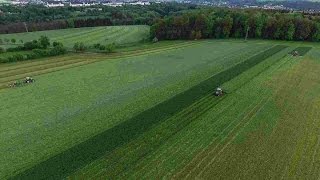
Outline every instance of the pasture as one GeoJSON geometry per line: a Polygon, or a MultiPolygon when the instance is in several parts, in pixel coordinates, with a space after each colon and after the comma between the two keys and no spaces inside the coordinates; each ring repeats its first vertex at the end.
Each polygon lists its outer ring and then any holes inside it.
{"type": "Polygon", "coordinates": [[[86,54],[74,54],[34,61],[0,65],[0,105],[1,123],[0,149],[2,153],[0,160],[0,178],[25,179],[70,178],[155,179],[163,177],[177,179],[184,178],[188,179],[213,177],[227,179],[247,178],[290,179],[318,179],[320,175],[320,140],[319,135],[320,79],[317,75],[320,69],[318,46],[311,44],[264,41],[209,40],[207,41],[191,41],[171,43],[161,42],[148,48],[138,49],[107,55],[90,53],[86,54]],[[13,89],[6,88],[7,83],[21,77],[30,75],[37,79],[35,84],[13,89]],[[221,97],[213,96],[214,89],[219,86],[226,90],[227,94],[221,97]],[[289,53],[297,49],[303,51],[302,56],[292,57],[289,53]]]}
{"type": "Polygon", "coordinates": [[[71,49],[76,42],[82,42],[88,45],[92,45],[97,43],[104,44],[116,43],[118,45],[122,45],[136,43],[148,38],[149,32],[149,26],[137,25],[131,26],[109,26],[93,27],[77,28],[56,30],[42,31],[24,33],[8,34],[0,34],[0,39],[4,40],[6,39],[11,40],[13,37],[17,41],[15,44],[7,43],[2,46],[7,47],[11,47],[19,44],[21,39],[24,42],[31,41],[37,39],[41,36],[46,36],[50,38],[51,42],[55,41],[63,43],[67,47],[71,49]]]}

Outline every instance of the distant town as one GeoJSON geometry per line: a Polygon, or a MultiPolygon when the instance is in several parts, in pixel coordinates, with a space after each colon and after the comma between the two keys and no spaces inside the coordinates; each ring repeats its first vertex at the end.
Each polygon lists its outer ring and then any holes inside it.
{"type": "MultiPolygon", "coordinates": [[[[41,4],[45,6],[50,8],[61,7],[69,6],[72,7],[84,7],[100,5],[110,6],[114,7],[126,5],[148,5],[151,3],[148,1],[144,1],[146,0],[140,1],[118,1],[102,0],[98,1],[88,0],[48,0],[50,1],[34,0],[30,1],[26,0],[14,0],[16,1],[12,1],[11,4],[16,5],[38,4],[40,5],[41,4]]],[[[159,3],[161,2],[160,0],[159,3]]]]}
{"type": "MultiPolygon", "coordinates": [[[[301,11],[309,13],[320,13],[320,3],[304,1],[279,1],[281,2],[273,1],[260,2],[254,1],[247,2],[233,1],[206,1],[182,0],[178,0],[174,2],[180,3],[201,5],[208,6],[222,7],[231,8],[237,8],[246,9],[248,8],[277,10],[294,11],[301,11]]],[[[164,0],[15,0],[10,2],[10,4],[19,6],[23,6],[29,4],[36,4],[43,5],[49,8],[64,7],[81,7],[98,6],[98,5],[115,7],[127,5],[142,5],[140,6],[150,5],[150,3],[164,3],[170,1],[164,0]]]]}

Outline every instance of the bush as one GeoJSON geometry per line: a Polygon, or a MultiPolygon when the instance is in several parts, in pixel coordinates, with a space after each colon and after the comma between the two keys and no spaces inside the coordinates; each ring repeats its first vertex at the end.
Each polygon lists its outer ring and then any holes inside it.
{"type": "Polygon", "coordinates": [[[64,54],[67,52],[65,48],[64,48],[62,44],[57,46],[56,46],[52,49],[49,51],[49,55],[52,56],[54,56],[64,54]]]}
{"type": "Polygon", "coordinates": [[[38,57],[44,57],[49,56],[49,54],[47,50],[39,49],[34,49],[32,50],[33,54],[34,54],[38,57]]]}
{"type": "Polygon", "coordinates": [[[6,58],[0,57],[0,63],[8,63],[8,59],[6,58]]]}
{"type": "Polygon", "coordinates": [[[25,50],[26,49],[22,46],[16,46],[18,47],[7,48],[6,52],[7,51],[8,52],[12,52],[25,50]]]}
{"type": "Polygon", "coordinates": [[[114,51],[116,47],[115,43],[111,43],[111,44],[106,45],[105,49],[107,53],[111,53],[114,52],[114,51]]]}
{"type": "Polygon", "coordinates": [[[158,42],[159,41],[157,37],[154,37],[152,41],[154,43],[158,42]]]}
{"type": "Polygon", "coordinates": [[[98,49],[100,49],[101,45],[100,43],[96,43],[98,44],[94,44],[93,47],[93,48],[98,49]]]}
{"type": "Polygon", "coordinates": [[[63,44],[59,42],[56,42],[56,41],[52,43],[53,47],[62,46],[63,46],[63,44]]]}
{"type": "Polygon", "coordinates": [[[14,45],[16,43],[16,39],[12,38],[11,41],[14,45]]]}
{"type": "MultiPolygon", "coordinates": [[[[14,54],[6,58],[4,58],[4,57],[0,59],[0,63],[4,63],[22,61],[32,59],[40,58],[43,57],[54,56],[62,54],[64,54],[67,52],[62,43],[55,42],[53,45],[54,47],[50,49],[43,49],[42,46],[39,48],[34,48],[35,47],[39,47],[39,43],[36,41],[31,41],[33,42],[28,42],[26,43],[28,48],[33,48],[31,52],[30,50],[29,52],[25,54],[21,53],[14,54]]],[[[19,46],[15,48],[9,48],[10,51],[25,50],[25,47],[23,46],[19,46]]]]}
{"type": "Polygon", "coordinates": [[[0,47],[0,53],[4,53],[5,51],[6,50],[2,47],[0,47]]]}
{"type": "Polygon", "coordinates": [[[9,57],[8,58],[8,62],[15,62],[24,60],[24,56],[21,54],[15,54],[9,57]]]}
{"type": "Polygon", "coordinates": [[[100,45],[99,50],[106,50],[106,46],[102,45],[100,45]]]}
{"type": "Polygon", "coordinates": [[[50,41],[48,37],[46,36],[41,36],[39,39],[39,41],[41,48],[46,49],[47,49],[48,46],[50,46],[50,41]]]}
{"type": "Polygon", "coordinates": [[[29,53],[31,54],[26,54],[26,58],[25,59],[27,60],[39,58],[42,57],[38,54],[34,53],[29,53]]]}
{"type": "Polygon", "coordinates": [[[25,42],[24,45],[24,50],[29,50],[38,49],[42,48],[41,44],[36,40],[34,40],[30,42],[25,42]]]}
{"type": "Polygon", "coordinates": [[[87,48],[84,44],[83,42],[77,42],[76,44],[75,42],[73,49],[78,52],[84,52],[87,48]]]}

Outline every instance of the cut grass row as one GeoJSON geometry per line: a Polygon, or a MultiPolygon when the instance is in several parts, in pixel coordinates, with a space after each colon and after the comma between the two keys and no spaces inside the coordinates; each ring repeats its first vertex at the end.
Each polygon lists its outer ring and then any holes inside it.
{"type": "Polygon", "coordinates": [[[272,55],[286,48],[285,46],[275,46],[257,55],[250,58],[227,70],[217,74],[211,78],[188,90],[143,112],[136,116],[78,145],[54,157],[49,159],[30,169],[18,175],[17,178],[25,178],[31,175],[35,177],[43,178],[48,177],[55,177],[59,178],[64,177],[71,173],[76,169],[83,166],[100,157],[105,153],[118,147],[136,138],[144,132],[148,130],[153,126],[186,108],[199,99],[204,96],[210,94],[213,88],[231,79],[236,76],[272,55]],[[106,144],[105,139],[111,139],[106,144]]]}

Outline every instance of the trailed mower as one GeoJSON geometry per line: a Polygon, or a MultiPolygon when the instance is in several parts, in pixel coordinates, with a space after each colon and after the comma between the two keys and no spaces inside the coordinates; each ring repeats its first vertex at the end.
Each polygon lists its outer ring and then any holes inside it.
{"type": "Polygon", "coordinates": [[[13,83],[9,84],[9,87],[18,87],[28,84],[33,83],[36,81],[34,79],[30,77],[26,77],[25,79],[21,80],[14,81],[13,83]]]}

